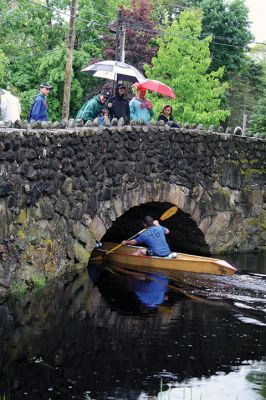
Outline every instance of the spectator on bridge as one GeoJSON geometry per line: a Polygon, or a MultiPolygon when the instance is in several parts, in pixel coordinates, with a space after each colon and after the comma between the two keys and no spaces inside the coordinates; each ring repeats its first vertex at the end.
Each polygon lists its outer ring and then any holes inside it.
{"type": "Polygon", "coordinates": [[[82,119],[85,123],[89,120],[93,121],[93,120],[99,116],[100,116],[101,112],[105,107],[105,105],[110,95],[110,93],[105,91],[103,93],[99,94],[86,102],[77,113],[76,119],[82,119]]]}
{"type": "Polygon", "coordinates": [[[104,125],[104,121],[105,117],[108,117],[108,110],[106,109],[102,109],[99,116],[98,117],[98,125],[100,126],[104,125]]]}
{"type": "Polygon", "coordinates": [[[165,123],[163,124],[168,124],[170,121],[172,127],[179,128],[179,125],[174,122],[174,119],[172,113],[173,112],[172,107],[171,105],[166,105],[160,113],[158,117],[158,121],[162,121],[165,123]]]}
{"type": "Polygon", "coordinates": [[[8,91],[0,88],[0,120],[4,122],[10,121],[15,122],[15,121],[20,119],[21,108],[19,100],[16,96],[13,95],[8,91]]]}
{"type": "Polygon", "coordinates": [[[122,117],[124,119],[124,123],[127,124],[129,123],[130,117],[129,101],[125,98],[126,88],[122,83],[120,83],[116,85],[115,96],[111,97],[111,98],[108,104],[108,107],[110,115],[110,119],[116,118],[119,119],[122,117]]]}
{"type": "Polygon", "coordinates": [[[45,82],[46,83],[41,83],[39,89],[39,93],[35,98],[33,102],[29,113],[28,119],[29,123],[31,120],[40,121],[48,121],[48,108],[46,100],[46,98],[50,92],[52,88],[52,87],[49,83],[45,82]]]}
{"type": "Polygon", "coordinates": [[[130,119],[133,121],[139,122],[143,121],[147,124],[149,124],[151,119],[154,115],[154,112],[152,108],[152,103],[148,100],[145,97],[146,93],[146,89],[144,89],[141,85],[141,83],[135,83],[134,85],[136,88],[137,92],[135,97],[131,100],[129,104],[130,110],[130,119]]]}

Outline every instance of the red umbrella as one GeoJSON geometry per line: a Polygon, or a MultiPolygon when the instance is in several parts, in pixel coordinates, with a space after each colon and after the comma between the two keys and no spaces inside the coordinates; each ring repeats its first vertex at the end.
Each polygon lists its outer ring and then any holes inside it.
{"type": "Polygon", "coordinates": [[[172,90],[169,86],[157,80],[148,79],[144,81],[142,81],[139,83],[135,83],[134,85],[137,89],[141,89],[142,88],[148,90],[153,91],[165,96],[173,98],[176,98],[176,96],[172,90]]]}

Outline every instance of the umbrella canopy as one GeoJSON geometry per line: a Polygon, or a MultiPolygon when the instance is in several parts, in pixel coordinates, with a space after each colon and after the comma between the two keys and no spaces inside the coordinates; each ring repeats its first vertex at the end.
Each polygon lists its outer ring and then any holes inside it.
{"type": "Polygon", "coordinates": [[[173,98],[176,98],[176,96],[171,88],[167,85],[159,81],[150,79],[146,79],[145,81],[140,81],[140,83],[136,84],[137,89],[138,88],[142,88],[148,90],[153,91],[165,96],[173,98]]]}
{"type": "Polygon", "coordinates": [[[146,80],[145,76],[139,71],[134,67],[128,64],[122,62],[110,60],[106,60],[104,61],[100,61],[88,66],[81,71],[85,72],[95,77],[108,79],[116,81],[123,81],[138,82],[146,80]]]}

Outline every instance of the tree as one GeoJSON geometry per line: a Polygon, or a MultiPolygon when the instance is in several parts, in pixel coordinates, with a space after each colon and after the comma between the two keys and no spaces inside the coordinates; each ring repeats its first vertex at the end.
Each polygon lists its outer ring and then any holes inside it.
{"type": "Polygon", "coordinates": [[[242,126],[244,114],[249,115],[251,111],[256,103],[258,98],[262,95],[263,89],[263,67],[255,60],[248,55],[246,55],[239,70],[231,74],[230,79],[230,86],[227,95],[231,110],[231,114],[227,122],[228,125],[233,127],[238,126],[242,126]]]}
{"type": "Polygon", "coordinates": [[[225,66],[225,79],[227,79],[229,74],[239,69],[242,60],[247,49],[247,45],[254,39],[249,28],[249,20],[248,9],[243,0],[235,0],[231,2],[223,0],[188,0],[189,5],[199,7],[203,10],[202,32],[202,36],[213,35],[213,40],[210,47],[212,58],[211,70],[215,70],[221,66],[225,66]]]}
{"type": "Polygon", "coordinates": [[[262,71],[261,83],[260,88],[260,92],[257,91],[256,96],[254,96],[254,100],[250,111],[248,128],[251,133],[266,138],[266,116],[265,112],[266,106],[266,43],[264,44],[255,46],[252,50],[251,54],[256,61],[258,66],[262,71]]]}
{"type": "MultiPolygon", "coordinates": [[[[210,37],[199,39],[201,35],[201,29],[202,13],[197,10],[190,9],[180,13],[179,22],[175,21],[165,30],[162,38],[158,39],[159,48],[157,56],[152,59],[152,67],[146,66],[146,73],[148,77],[159,80],[169,85],[173,89],[176,94],[176,99],[171,101],[175,114],[176,119],[182,122],[201,123],[206,125],[213,124],[217,125],[229,115],[229,111],[220,108],[221,100],[224,95],[228,84],[219,82],[223,75],[223,70],[221,67],[216,71],[206,73],[211,63],[209,47],[210,37]]],[[[165,98],[154,98],[155,109],[158,113],[165,104],[165,98]]]]}
{"type": "Polygon", "coordinates": [[[227,80],[230,74],[238,71],[242,63],[244,56],[248,49],[247,47],[253,39],[249,26],[249,20],[248,9],[244,0],[234,0],[232,1],[220,0],[156,0],[155,10],[160,10],[159,17],[157,12],[157,18],[160,23],[165,20],[161,17],[166,16],[169,21],[179,18],[180,12],[190,7],[200,9],[203,13],[201,38],[212,35],[213,39],[210,45],[210,50],[212,58],[212,62],[210,66],[210,70],[217,70],[219,67],[224,66],[225,71],[223,80],[227,80]]]}
{"type": "MultiPolygon", "coordinates": [[[[22,104],[22,119],[28,115],[30,105],[38,90],[40,82],[49,81],[54,87],[48,98],[49,106],[49,117],[53,120],[61,118],[61,113],[66,52],[67,24],[64,14],[69,14],[69,0],[35,0],[34,4],[28,0],[0,0],[1,17],[0,22],[1,37],[0,49],[5,57],[5,65],[9,65],[5,73],[5,87],[13,90],[18,94],[22,104]]],[[[81,69],[86,66],[91,58],[101,56],[104,44],[102,35],[107,31],[110,21],[114,19],[119,0],[104,0],[97,2],[90,0],[80,0],[77,16],[77,37],[74,50],[72,93],[70,108],[73,117],[85,96],[89,87],[94,85],[98,81],[81,73],[81,69]]],[[[4,66],[1,62],[1,71],[4,66]]]]}
{"type": "MultiPolygon", "coordinates": [[[[155,28],[155,22],[152,17],[152,4],[150,0],[132,0],[131,8],[121,7],[122,15],[122,19],[126,32],[125,61],[134,66],[141,71],[143,71],[143,67],[146,63],[150,64],[152,57],[157,53],[157,47],[154,39],[157,35],[155,28]]],[[[111,59],[115,59],[115,39],[114,35],[108,35],[106,38],[107,45],[104,54],[105,58],[111,59]]],[[[112,29],[117,29],[116,24],[113,24],[112,29]]]]}
{"type": "Polygon", "coordinates": [[[7,62],[8,62],[7,58],[2,50],[0,48],[0,89],[3,85],[4,86],[5,79],[7,75],[7,62]]]}

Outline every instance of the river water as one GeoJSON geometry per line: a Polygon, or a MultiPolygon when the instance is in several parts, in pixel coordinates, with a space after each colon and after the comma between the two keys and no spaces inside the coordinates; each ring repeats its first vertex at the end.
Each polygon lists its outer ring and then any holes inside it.
{"type": "Polygon", "coordinates": [[[114,265],[107,265],[103,271],[98,265],[89,264],[88,271],[65,276],[41,289],[34,289],[30,292],[0,305],[0,399],[46,399],[83,399],[100,400],[113,399],[210,400],[266,400],[266,253],[223,257],[228,261],[238,266],[238,273],[230,277],[181,273],[170,276],[140,273],[133,270],[124,270],[114,265]]]}

